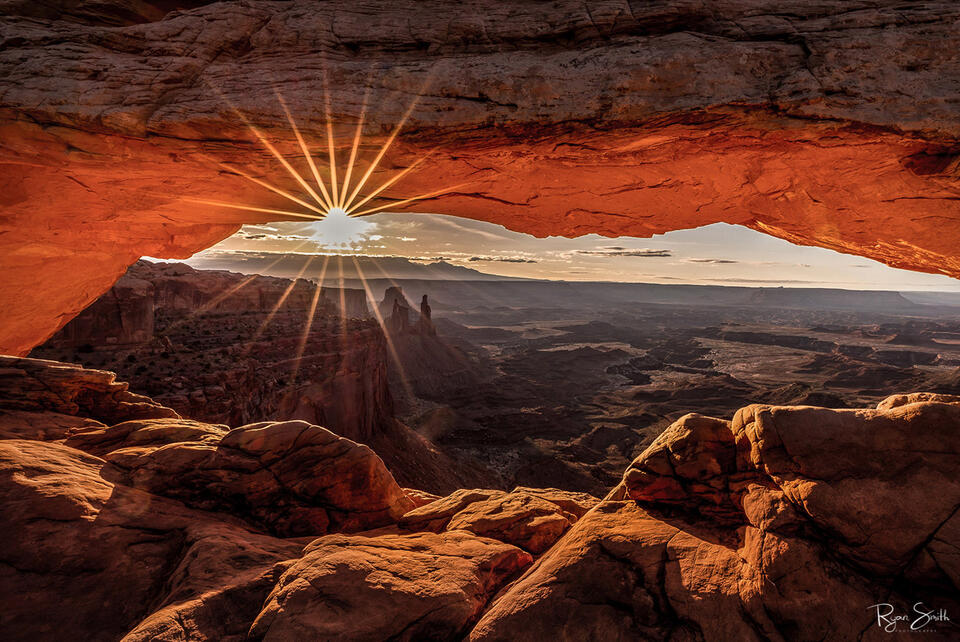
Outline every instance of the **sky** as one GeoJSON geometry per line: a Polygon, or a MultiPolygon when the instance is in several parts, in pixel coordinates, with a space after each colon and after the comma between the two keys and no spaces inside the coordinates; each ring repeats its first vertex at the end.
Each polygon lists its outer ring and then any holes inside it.
{"type": "Polygon", "coordinates": [[[820,248],[800,246],[742,227],[719,223],[695,229],[676,231],[646,239],[625,237],[612,239],[591,234],[575,239],[555,237],[540,239],[489,223],[436,214],[406,213],[382,213],[362,218],[327,222],[283,222],[247,226],[235,235],[185,261],[193,267],[292,277],[288,263],[271,270],[264,269],[282,255],[306,253],[357,255],[379,257],[404,257],[419,263],[442,261],[495,275],[575,281],[607,281],[752,286],[815,287],[960,292],[960,281],[941,275],[930,275],[891,268],[875,261],[820,248]]]}

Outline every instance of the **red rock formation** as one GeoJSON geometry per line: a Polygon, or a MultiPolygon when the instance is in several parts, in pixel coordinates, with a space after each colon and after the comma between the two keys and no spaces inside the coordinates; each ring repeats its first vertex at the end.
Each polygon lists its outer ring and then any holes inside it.
{"type": "Polygon", "coordinates": [[[348,318],[366,319],[372,316],[369,311],[366,291],[361,289],[322,287],[321,292],[321,298],[327,302],[334,309],[338,310],[341,316],[348,318]]]}
{"type": "Polygon", "coordinates": [[[98,422],[113,423],[134,419],[180,418],[175,411],[157,404],[151,399],[128,391],[128,384],[115,381],[116,375],[110,372],[85,369],[77,365],[48,361],[0,356],[0,408],[4,411],[20,411],[38,413],[54,413],[67,416],[78,416],[98,422]]]}
{"type": "Polygon", "coordinates": [[[599,500],[587,494],[551,489],[518,488],[509,493],[495,490],[475,490],[461,489],[446,497],[437,499],[406,513],[398,522],[399,528],[410,531],[466,531],[512,544],[537,555],[550,548],[572,524],[599,500]]]}
{"type": "Polygon", "coordinates": [[[315,540],[279,580],[250,631],[253,639],[276,640],[310,639],[333,640],[456,640],[466,632],[495,592],[531,563],[530,555],[513,546],[461,532],[439,534],[425,533],[371,537],[334,535],[315,540]]]}
{"type": "MultiPolygon", "coordinates": [[[[157,5],[114,0],[104,9],[78,9],[75,2],[64,15],[21,2],[5,4],[0,61],[0,105],[2,222],[0,299],[8,303],[0,333],[0,351],[22,353],[46,338],[104,291],[141,255],[184,257],[265,216],[200,206],[185,199],[202,196],[280,208],[283,200],[222,169],[212,159],[236,164],[292,190],[298,188],[231,110],[235,104],[292,156],[298,153],[273,89],[279,88],[310,139],[322,135],[316,99],[328,85],[335,121],[352,126],[368,88],[371,92],[365,132],[370,143],[382,142],[415,95],[421,97],[384,167],[401,168],[433,149],[429,162],[386,193],[402,197],[460,184],[456,191],[415,208],[488,220],[534,234],[642,236],[721,221],[748,226],[799,243],[818,245],[917,270],[960,275],[956,169],[960,117],[953,99],[960,79],[960,54],[950,45],[958,36],[960,9],[946,0],[922,3],[789,0],[773,9],[765,0],[588,5],[572,0],[554,2],[476,0],[437,10],[414,0],[379,2],[363,7],[334,2],[216,3],[157,19],[157,5]],[[126,15],[122,27],[101,25],[109,14],[126,15]]],[[[336,135],[344,152],[353,130],[345,125],[336,135]]]]}
{"type": "Polygon", "coordinates": [[[334,531],[359,531],[390,524],[414,506],[379,459],[369,448],[338,436],[328,430],[299,421],[267,422],[232,429],[201,424],[184,431],[178,421],[156,420],[141,422],[127,422],[74,435],[66,440],[66,445],[90,451],[92,445],[120,472],[112,477],[128,486],[182,501],[189,506],[243,516],[271,532],[284,536],[316,535],[334,531]],[[120,441],[111,449],[102,448],[104,443],[120,441]],[[119,441],[112,433],[121,432],[124,436],[119,441]]]}
{"type": "MultiPolygon", "coordinates": [[[[960,484],[954,475],[960,464],[960,397],[922,394],[892,397],[875,410],[833,410],[809,407],[749,406],[739,411],[731,422],[688,414],[664,432],[627,470],[623,484],[583,518],[525,576],[498,598],[471,633],[470,640],[539,639],[547,635],[571,639],[886,639],[871,605],[888,602],[909,619],[897,629],[902,635],[918,615],[911,610],[918,603],[950,613],[959,609],[960,569],[955,551],[960,535],[960,484]]],[[[955,623],[931,621],[929,629],[946,639],[957,632],[955,623]]]]}
{"type": "MultiPolygon", "coordinates": [[[[132,400],[110,377],[61,364],[9,358],[3,362],[0,408],[13,408],[6,421],[24,421],[46,441],[0,437],[0,529],[16,536],[0,538],[0,595],[13,596],[0,618],[0,639],[47,639],[70,633],[82,639],[289,639],[293,638],[531,640],[547,639],[889,640],[869,606],[885,601],[908,615],[915,604],[950,614],[960,611],[960,480],[960,397],[919,392],[891,397],[874,409],[836,410],[808,407],[746,406],[729,421],[689,414],[673,425],[630,466],[621,484],[604,501],[555,489],[463,490],[412,509],[417,491],[399,488],[371,450],[299,421],[235,428],[161,416],[115,422],[111,415],[164,413],[148,400],[132,400]],[[320,534],[319,511],[326,512],[334,529],[388,524],[376,530],[288,540],[253,531],[265,526],[279,532],[320,534]],[[511,541],[540,553],[537,564],[511,541]],[[79,425],[64,429],[64,417],[74,417],[79,425]]],[[[956,624],[942,618],[925,624],[932,640],[956,637],[956,624]]]]}
{"type": "Polygon", "coordinates": [[[8,572],[0,573],[0,593],[8,598],[0,624],[0,635],[7,640],[58,639],[68,630],[71,637],[95,640],[115,640],[134,630],[131,640],[156,640],[165,631],[193,639],[217,640],[244,634],[279,573],[273,570],[276,563],[298,556],[300,544],[253,533],[235,520],[188,509],[177,502],[106,481],[103,476],[104,460],[58,444],[21,440],[0,440],[0,499],[4,507],[0,519],[4,532],[17,534],[0,540],[0,560],[8,572]]]}

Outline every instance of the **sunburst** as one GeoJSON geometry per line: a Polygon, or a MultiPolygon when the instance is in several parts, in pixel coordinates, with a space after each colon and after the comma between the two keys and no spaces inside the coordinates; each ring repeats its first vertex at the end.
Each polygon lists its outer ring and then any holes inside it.
{"type": "MultiPolygon", "coordinates": [[[[359,163],[370,89],[367,89],[353,135],[348,158],[342,173],[338,164],[334,125],[330,115],[329,92],[324,99],[325,144],[314,145],[313,149],[325,149],[325,156],[315,153],[279,91],[275,94],[310,174],[303,175],[266,135],[244,115],[238,107],[227,101],[237,116],[303,191],[295,193],[277,186],[242,169],[209,156],[203,156],[223,169],[285,199],[297,207],[289,209],[270,208],[250,203],[240,203],[200,198],[187,198],[188,202],[285,218],[301,219],[315,222],[315,234],[327,240],[333,238],[350,239],[369,224],[356,219],[444,195],[462,187],[463,183],[403,198],[387,198],[384,193],[427,162],[430,152],[375,186],[370,184],[374,175],[416,106],[416,100],[411,103],[361,174],[359,163]]],[[[292,381],[297,381],[332,256],[326,255],[324,259],[293,360],[292,381]]],[[[351,257],[373,310],[373,316],[384,332],[389,354],[398,367],[400,378],[408,395],[413,395],[411,386],[371,289],[356,257],[351,257]]],[[[247,352],[270,324],[300,278],[306,273],[314,257],[310,257],[251,338],[247,352]]],[[[347,341],[342,255],[336,255],[340,297],[340,342],[347,341]]],[[[209,309],[246,286],[257,277],[251,276],[210,302],[204,309],[209,309]]],[[[277,259],[266,271],[282,259],[277,259]]]]}
{"type": "Polygon", "coordinates": [[[339,237],[360,226],[352,224],[350,220],[444,195],[463,186],[459,184],[404,198],[387,198],[383,193],[421,166],[431,156],[429,152],[375,187],[369,185],[371,178],[397,138],[416,105],[416,100],[410,105],[356,183],[352,184],[357,168],[367,108],[367,93],[358,119],[342,181],[338,167],[334,125],[330,116],[329,101],[325,100],[326,173],[329,179],[324,181],[321,170],[322,163],[311,149],[282,95],[277,91],[277,98],[310,173],[309,177],[302,175],[279,150],[276,145],[235,106],[231,104],[232,109],[263,146],[272,155],[304,191],[299,195],[292,193],[237,167],[208,156],[203,156],[225,170],[274,193],[297,205],[299,209],[279,209],[262,207],[258,205],[200,198],[187,198],[187,202],[270,215],[325,222],[315,230],[320,234],[326,226],[339,237]]]}

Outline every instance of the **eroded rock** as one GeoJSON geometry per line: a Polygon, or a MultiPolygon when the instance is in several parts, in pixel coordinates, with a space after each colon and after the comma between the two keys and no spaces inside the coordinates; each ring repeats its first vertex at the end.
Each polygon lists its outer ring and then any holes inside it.
{"type": "Polygon", "coordinates": [[[555,504],[535,495],[515,491],[506,495],[472,503],[454,515],[447,525],[447,531],[464,530],[483,536],[489,537],[518,546],[534,554],[541,554],[555,543],[577,518],[573,515],[562,510],[555,504]]]}
{"type": "Polygon", "coordinates": [[[117,382],[115,373],[84,368],[78,365],[52,361],[0,356],[0,410],[36,412],[49,412],[95,420],[107,424],[133,419],[166,418],[180,418],[175,411],[157,404],[147,397],[129,392],[127,383],[117,382]]]}
{"type": "Polygon", "coordinates": [[[251,630],[252,639],[268,641],[298,639],[390,640],[457,639],[473,623],[494,593],[531,563],[531,555],[515,547],[463,532],[371,536],[328,535],[311,543],[302,557],[281,576],[251,630]]]}
{"type": "Polygon", "coordinates": [[[403,515],[398,524],[400,528],[412,531],[430,531],[439,533],[444,530],[452,517],[471,504],[480,501],[500,497],[507,494],[503,491],[483,489],[460,489],[451,494],[410,511],[403,515]]]}
{"type": "MultiPolygon", "coordinates": [[[[148,492],[178,499],[193,507],[242,515],[283,536],[318,535],[335,531],[359,531],[394,523],[414,505],[377,456],[367,447],[338,436],[323,428],[300,421],[256,423],[219,434],[214,427],[197,439],[192,426],[190,432],[194,439],[143,445],[131,440],[105,454],[104,458],[123,472],[119,478],[125,483],[148,492]]],[[[147,430],[140,428],[129,433],[135,440],[147,430]]],[[[120,423],[115,429],[127,430],[128,426],[120,423]]],[[[153,428],[165,430],[162,424],[153,428]]]]}
{"type": "Polygon", "coordinates": [[[278,562],[298,556],[301,545],[250,532],[237,520],[185,508],[177,502],[109,482],[103,476],[105,461],[63,445],[23,440],[0,440],[0,528],[9,535],[0,539],[0,594],[10,597],[0,617],[0,637],[9,640],[58,639],[65,634],[89,640],[117,640],[135,628],[125,640],[180,639],[216,640],[244,634],[278,574],[273,569],[278,562]]]}
{"type": "Polygon", "coordinates": [[[405,168],[432,150],[428,162],[384,194],[401,198],[457,185],[459,189],[429,201],[429,211],[493,221],[533,235],[647,235],[719,222],[745,225],[784,239],[859,254],[899,267],[957,275],[960,212],[955,181],[960,117],[954,98],[960,85],[959,8],[947,0],[918,3],[790,0],[773,6],[765,0],[591,4],[570,0],[552,2],[478,0],[436,10],[414,0],[381,0],[368,5],[302,0],[279,3],[214,3],[165,16],[152,4],[113,0],[83,12],[72,3],[5,3],[0,58],[0,124],[4,145],[1,300],[7,303],[0,350],[20,354],[42,341],[103,292],[140,256],[185,257],[235,232],[242,222],[264,222],[270,215],[199,206],[191,198],[217,199],[276,209],[290,203],[217,165],[239,166],[290,191],[300,189],[236,115],[236,106],[292,158],[300,154],[274,90],[279,89],[309,140],[323,139],[324,122],[316,97],[328,93],[338,128],[335,144],[345,152],[366,99],[367,143],[381,144],[416,96],[406,129],[385,159],[384,167],[405,168]],[[110,11],[139,18],[103,24],[110,11]]]}
{"type": "MultiPolygon", "coordinates": [[[[960,548],[960,484],[954,476],[960,464],[960,406],[953,397],[917,393],[889,398],[876,409],[837,410],[809,407],[748,406],[737,413],[732,422],[689,414],[670,426],[626,471],[623,484],[585,516],[523,577],[498,598],[470,634],[473,640],[539,639],[550,636],[568,639],[705,639],[782,640],[805,639],[886,639],[871,605],[890,602],[901,613],[911,613],[916,604],[949,613],[960,608],[957,552],[960,548]]],[[[927,628],[945,639],[957,633],[954,623],[942,620],[927,628]]]]}

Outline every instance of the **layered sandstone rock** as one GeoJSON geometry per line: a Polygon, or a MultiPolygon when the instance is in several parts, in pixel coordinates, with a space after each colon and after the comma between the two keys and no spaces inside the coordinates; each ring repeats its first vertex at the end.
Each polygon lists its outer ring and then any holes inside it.
{"type": "Polygon", "coordinates": [[[550,548],[575,521],[576,517],[559,509],[555,504],[533,495],[513,492],[502,497],[473,503],[452,517],[447,526],[448,531],[463,530],[516,545],[534,554],[540,554],[550,548]]]}
{"type": "MultiPolygon", "coordinates": [[[[368,447],[338,436],[325,429],[300,421],[260,423],[221,432],[214,427],[199,435],[168,436],[181,427],[168,425],[136,426],[120,446],[102,456],[121,471],[118,480],[137,489],[181,500],[189,506],[242,515],[282,536],[317,535],[332,531],[358,531],[393,523],[414,506],[381,461],[368,447]]],[[[79,436],[66,442],[81,448],[86,436],[79,436]]],[[[107,430],[128,431],[129,425],[119,424],[107,430]]]]}
{"type": "Polygon", "coordinates": [[[303,421],[263,422],[237,428],[182,419],[176,413],[146,398],[128,392],[125,383],[115,382],[113,373],[83,369],[77,366],[39,360],[5,358],[0,391],[0,436],[11,438],[36,438],[63,441],[65,445],[101,457],[111,464],[104,472],[106,479],[158,495],[175,498],[193,507],[236,515],[281,535],[317,535],[333,531],[358,531],[394,523],[414,506],[380,459],[370,448],[303,421]]]}
{"type": "Polygon", "coordinates": [[[519,547],[534,554],[542,553],[551,547],[567,529],[599,501],[588,494],[551,489],[536,489],[519,487],[508,493],[495,490],[461,489],[446,497],[436,499],[405,514],[397,523],[400,528],[409,531],[467,531],[481,536],[493,538],[519,547]]]}
{"type": "Polygon", "coordinates": [[[241,222],[263,222],[271,215],[197,205],[190,198],[218,199],[276,209],[291,204],[217,164],[239,167],[299,194],[300,189],[233,111],[237,107],[292,159],[299,153],[274,90],[280,91],[309,139],[318,140],[324,130],[317,99],[329,90],[337,145],[345,155],[362,105],[368,103],[364,132],[372,145],[382,142],[417,97],[407,126],[374,179],[383,179],[432,150],[430,160],[384,194],[401,198],[457,186],[450,194],[405,207],[489,220],[538,235],[590,233],[641,236],[721,221],[744,225],[799,243],[814,244],[917,270],[960,275],[956,170],[960,117],[954,97],[960,83],[960,54],[951,46],[960,31],[960,10],[953,2],[874,2],[727,0],[719,2],[599,3],[472,0],[452,7],[405,0],[357,5],[326,1],[215,3],[161,17],[164,7],[190,8],[200,3],[135,3],[115,0],[102,4],[5,2],[0,31],[0,126],[3,148],[0,300],[8,302],[0,350],[21,354],[43,340],[104,291],[140,256],[185,257],[236,231],[241,222]]]}
{"type": "Polygon", "coordinates": [[[412,531],[422,531],[443,532],[452,517],[473,503],[505,495],[504,491],[485,489],[460,489],[446,497],[438,499],[408,512],[398,522],[400,528],[412,531]]]}
{"type": "MultiPolygon", "coordinates": [[[[667,429],[626,471],[623,484],[581,520],[525,576],[498,598],[471,633],[474,640],[538,639],[547,635],[570,639],[713,639],[717,640],[886,639],[871,605],[890,602],[900,614],[913,614],[897,629],[902,635],[917,616],[913,608],[957,610],[960,488],[955,472],[960,464],[960,402],[946,395],[912,394],[887,399],[877,410],[833,410],[809,407],[746,406],[731,422],[689,414],[667,429]]],[[[924,627],[945,640],[956,633],[955,624],[941,620],[924,627]]]]}
{"type": "Polygon", "coordinates": [[[127,383],[117,382],[115,373],[82,368],[78,365],[34,359],[25,359],[0,356],[0,411],[50,412],[68,416],[77,416],[81,422],[91,420],[107,423],[143,418],[180,418],[175,411],[155,403],[152,399],[129,392],[127,383]]]}

